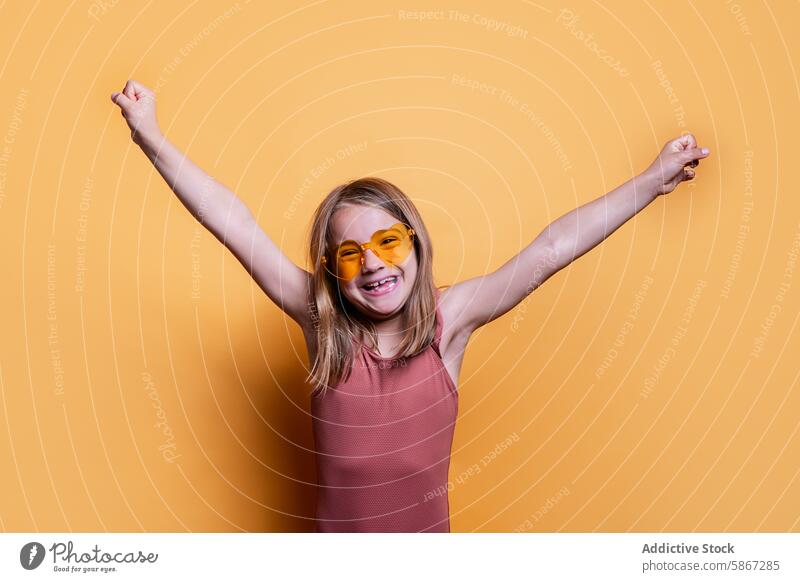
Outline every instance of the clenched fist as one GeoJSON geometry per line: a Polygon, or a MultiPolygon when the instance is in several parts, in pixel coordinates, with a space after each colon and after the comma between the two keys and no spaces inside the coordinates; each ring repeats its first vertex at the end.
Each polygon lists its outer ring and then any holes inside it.
{"type": "Polygon", "coordinates": [[[119,106],[122,114],[131,130],[131,136],[134,142],[141,145],[144,140],[156,138],[161,134],[156,115],[155,92],[134,80],[128,80],[122,92],[116,92],[111,95],[111,100],[119,106]]]}
{"type": "Polygon", "coordinates": [[[652,178],[656,186],[656,193],[660,195],[669,193],[677,187],[681,182],[693,179],[700,159],[707,157],[710,153],[707,148],[698,148],[695,138],[692,134],[687,134],[666,143],[659,155],[644,173],[652,178]]]}

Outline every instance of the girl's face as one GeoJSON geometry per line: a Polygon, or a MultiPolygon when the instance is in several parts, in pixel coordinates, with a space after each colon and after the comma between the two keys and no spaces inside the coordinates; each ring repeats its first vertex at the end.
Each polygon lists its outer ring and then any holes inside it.
{"type": "MultiPolygon", "coordinates": [[[[337,280],[340,291],[349,301],[364,314],[374,319],[384,319],[394,315],[403,307],[410,293],[417,274],[417,262],[416,253],[412,250],[402,263],[390,266],[383,262],[371,248],[364,251],[364,263],[357,275],[348,281],[337,280]],[[364,286],[388,277],[395,278],[375,289],[369,289],[364,286]]],[[[334,241],[338,244],[346,240],[353,240],[360,243],[368,241],[376,231],[386,229],[401,221],[392,215],[378,208],[367,206],[347,206],[336,211],[331,220],[331,229],[334,241]]]]}

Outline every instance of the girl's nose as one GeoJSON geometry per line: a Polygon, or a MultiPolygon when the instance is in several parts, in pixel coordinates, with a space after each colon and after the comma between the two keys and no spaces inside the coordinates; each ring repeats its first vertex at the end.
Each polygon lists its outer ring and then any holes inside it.
{"type": "Polygon", "coordinates": [[[367,249],[364,254],[364,262],[363,266],[366,270],[371,271],[377,270],[384,265],[383,261],[379,258],[373,249],[367,249]]]}

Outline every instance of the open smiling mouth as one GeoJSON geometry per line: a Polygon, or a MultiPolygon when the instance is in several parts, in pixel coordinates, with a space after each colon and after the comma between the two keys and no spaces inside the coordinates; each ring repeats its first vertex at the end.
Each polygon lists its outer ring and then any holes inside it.
{"type": "Polygon", "coordinates": [[[398,280],[398,276],[394,275],[392,276],[385,277],[380,280],[370,284],[364,285],[360,288],[370,295],[382,295],[391,292],[397,286],[398,280]]]}

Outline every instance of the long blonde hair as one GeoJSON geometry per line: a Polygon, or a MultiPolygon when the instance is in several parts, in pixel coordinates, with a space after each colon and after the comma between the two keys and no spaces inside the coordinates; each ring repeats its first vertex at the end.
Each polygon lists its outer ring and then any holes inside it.
{"type": "Polygon", "coordinates": [[[433,279],[431,242],[422,219],[412,201],[394,184],[378,177],[363,177],[338,186],[327,195],[316,210],[312,220],[309,241],[309,257],[312,275],[310,303],[315,332],[313,365],[307,379],[313,386],[312,395],[322,394],[330,387],[348,378],[354,360],[353,341],[369,340],[370,348],[377,348],[376,330],[371,320],[361,314],[341,293],[335,279],[319,264],[323,254],[337,242],[332,239],[331,220],[336,210],[348,206],[372,206],[380,209],[412,227],[415,233],[413,245],[418,264],[416,277],[409,296],[402,310],[402,327],[404,335],[396,355],[397,359],[410,357],[424,350],[433,340],[435,329],[436,289],[433,279]]]}

